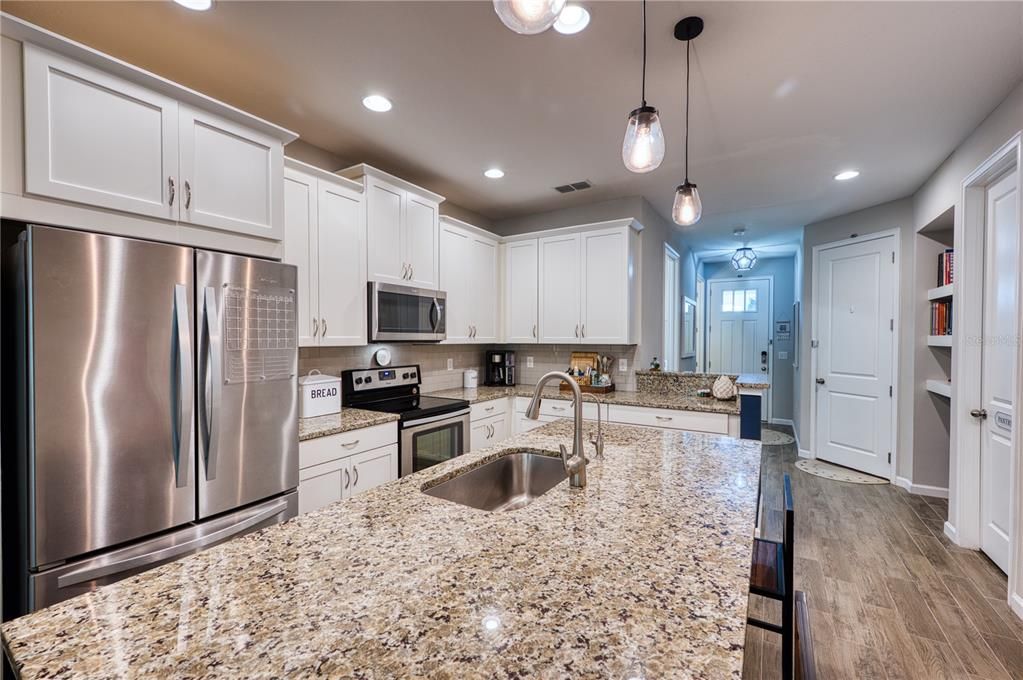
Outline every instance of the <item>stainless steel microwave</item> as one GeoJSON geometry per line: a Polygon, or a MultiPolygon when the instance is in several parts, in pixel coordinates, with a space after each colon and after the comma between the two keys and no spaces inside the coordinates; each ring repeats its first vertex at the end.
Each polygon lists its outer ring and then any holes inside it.
{"type": "Polygon", "coordinates": [[[438,342],[446,339],[446,292],[371,281],[368,286],[369,342],[438,342]]]}

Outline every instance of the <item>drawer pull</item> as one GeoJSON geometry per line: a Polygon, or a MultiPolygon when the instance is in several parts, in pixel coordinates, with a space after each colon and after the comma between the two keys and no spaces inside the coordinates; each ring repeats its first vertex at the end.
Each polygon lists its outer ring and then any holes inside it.
{"type": "Polygon", "coordinates": [[[668,417],[664,416],[656,415],[655,418],[660,421],[672,421],[673,419],[672,417],[668,417]]]}
{"type": "Polygon", "coordinates": [[[493,406],[489,406],[491,407],[486,407],[484,410],[488,412],[492,411],[496,408],[493,406]]]}
{"type": "Polygon", "coordinates": [[[353,448],[359,444],[360,440],[356,439],[355,441],[351,442],[341,443],[342,447],[349,449],[353,448]]]}
{"type": "Polygon", "coordinates": [[[566,409],[565,407],[553,406],[552,405],[552,410],[557,411],[565,411],[566,409]]]}

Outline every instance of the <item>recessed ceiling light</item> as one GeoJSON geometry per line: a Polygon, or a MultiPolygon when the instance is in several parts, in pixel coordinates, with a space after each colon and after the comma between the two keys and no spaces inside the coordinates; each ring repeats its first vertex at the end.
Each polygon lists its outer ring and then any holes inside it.
{"type": "Polygon", "coordinates": [[[586,28],[590,20],[590,14],[584,7],[574,4],[570,4],[565,6],[554,25],[553,26],[556,31],[562,34],[569,35],[578,33],[586,28]]]}
{"type": "Polygon", "coordinates": [[[859,176],[860,172],[856,170],[846,170],[841,172],[840,172],[834,176],[834,180],[841,181],[849,180],[859,176]]]}
{"type": "Polygon", "coordinates": [[[485,171],[484,174],[487,178],[494,179],[498,179],[503,178],[505,174],[504,171],[498,168],[490,168],[485,171]]]}
{"type": "Polygon", "coordinates": [[[213,4],[213,0],[173,0],[178,4],[188,9],[196,11],[205,11],[210,9],[213,4]]]}
{"type": "Polygon", "coordinates": [[[390,100],[381,95],[368,95],[362,101],[364,106],[368,109],[375,112],[386,112],[392,110],[392,104],[390,100]]]}

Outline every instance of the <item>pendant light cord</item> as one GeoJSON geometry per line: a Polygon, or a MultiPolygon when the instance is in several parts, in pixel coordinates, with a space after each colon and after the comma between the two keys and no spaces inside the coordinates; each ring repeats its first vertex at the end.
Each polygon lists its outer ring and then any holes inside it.
{"type": "Polygon", "coordinates": [[[647,58],[647,28],[646,5],[646,0],[642,0],[643,32],[643,43],[641,93],[642,107],[646,107],[645,91],[647,58]]]}
{"type": "Polygon", "coordinates": [[[684,183],[688,184],[688,147],[689,125],[690,81],[690,58],[691,40],[686,40],[686,95],[685,118],[684,153],[684,174],[685,176],[684,183]]]}

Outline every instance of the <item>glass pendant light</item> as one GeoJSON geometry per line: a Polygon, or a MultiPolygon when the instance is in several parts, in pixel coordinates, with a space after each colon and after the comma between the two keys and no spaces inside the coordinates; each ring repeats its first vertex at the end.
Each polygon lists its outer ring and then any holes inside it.
{"type": "Polygon", "coordinates": [[[731,259],[732,266],[738,271],[748,271],[754,268],[757,261],[757,257],[754,251],[748,247],[743,247],[736,250],[731,259]]]}
{"type": "Polygon", "coordinates": [[[529,35],[541,33],[548,29],[556,22],[565,6],[566,0],[493,0],[494,10],[506,27],[519,34],[529,35]]]}
{"type": "Polygon", "coordinates": [[[647,55],[646,0],[643,0],[643,45],[641,106],[630,112],[622,148],[622,158],[626,168],[633,173],[646,173],[655,170],[663,161],[665,150],[665,143],[657,109],[647,104],[645,96],[646,59],[647,55]]]}
{"type": "Polygon", "coordinates": [[[678,22],[675,28],[675,38],[686,41],[686,96],[684,150],[684,182],[676,188],[672,212],[673,220],[681,226],[690,226],[698,222],[702,214],[702,202],[699,196],[697,185],[689,181],[688,174],[688,155],[690,82],[690,61],[691,41],[701,33],[703,28],[703,21],[698,17],[688,17],[678,22]]]}

